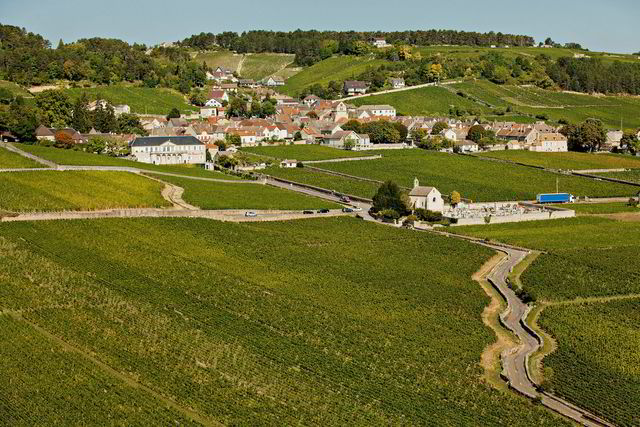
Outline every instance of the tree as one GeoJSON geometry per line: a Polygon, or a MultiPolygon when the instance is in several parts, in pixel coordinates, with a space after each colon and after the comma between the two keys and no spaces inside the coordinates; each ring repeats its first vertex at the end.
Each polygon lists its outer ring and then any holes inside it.
{"type": "Polygon", "coordinates": [[[401,215],[408,213],[410,209],[410,203],[407,194],[403,192],[397,184],[391,181],[386,181],[379,188],[373,198],[373,211],[378,212],[389,209],[394,211],[401,215]]]}
{"type": "Polygon", "coordinates": [[[399,142],[403,142],[407,140],[408,134],[408,129],[405,125],[400,122],[391,122],[393,126],[398,132],[400,136],[400,138],[399,142]]]}
{"type": "Polygon", "coordinates": [[[55,133],[55,139],[54,146],[57,148],[63,148],[67,149],[72,148],[75,144],[72,136],[69,132],[60,130],[55,133]]]}
{"type": "Polygon", "coordinates": [[[363,133],[362,124],[358,121],[353,119],[348,121],[343,125],[341,125],[341,128],[346,131],[352,131],[358,133],[363,133]]]}
{"type": "Polygon", "coordinates": [[[117,132],[117,123],[114,110],[112,106],[108,102],[104,108],[101,103],[98,103],[93,113],[93,124],[95,129],[100,132],[106,133],[117,132]]]}
{"type": "Polygon", "coordinates": [[[274,104],[270,100],[266,99],[261,103],[262,116],[267,117],[276,114],[276,109],[274,104]]]}
{"type": "Polygon", "coordinates": [[[424,140],[428,133],[424,130],[426,129],[419,128],[417,128],[411,131],[411,140],[417,145],[419,145],[424,140]]]}
{"type": "Polygon", "coordinates": [[[261,105],[259,101],[256,99],[254,99],[251,104],[251,106],[250,115],[254,117],[261,117],[262,113],[261,105]]]}
{"type": "Polygon", "coordinates": [[[36,103],[41,112],[43,124],[57,128],[69,127],[72,117],[73,106],[68,96],[63,92],[59,90],[46,90],[36,95],[36,103]]]}
{"type": "Polygon", "coordinates": [[[167,119],[168,120],[172,118],[180,118],[181,116],[181,114],[178,108],[174,107],[169,111],[169,112],[166,117],[167,119]]]}
{"type": "Polygon", "coordinates": [[[226,146],[234,145],[239,146],[241,145],[241,138],[239,135],[235,134],[227,133],[225,136],[225,140],[226,146]]]}
{"type": "Polygon", "coordinates": [[[349,138],[345,140],[344,145],[344,149],[347,150],[351,150],[356,146],[356,142],[351,138],[349,138]]]}
{"type": "Polygon", "coordinates": [[[14,97],[12,92],[8,89],[3,87],[0,87],[0,104],[9,104],[13,101],[14,97]]]}
{"type": "Polygon", "coordinates": [[[475,125],[470,128],[468,132],[467,139],[477,143],[485,136],[485,128],[480,125],[475,125]]]}
{"type": "Polygon", "coordinates": [[[127,134],[146,135],[147,133],[142,124],[138,116],[134,114],[124,113],[116,118],[116,122],[117,132],[123,134],[127,134]]]}
{"type": "Polygon", "coordinates": [[[431,133],[433,135],[437,135],[441,133],[444,130],[448,129],[449,127],[447,123],[440,121],[438,122],[436,122],[433,127],[431,133]]]}
{"type": "Polygon", "coordinates": [[[207,97],[203,90],[195,90],[193,91],[192,91],[189,97],[191,104],[201,107],[205,105],[207,101],[207,97]]]}
{"type": "Polygon", "coordinates": [[[637,154],[640,150],[640,141],[637,136],[637,133],[633,132],[624,132],[623,136],[620,142],[621,146],[632,154],[637,154]]]}
{"type": "Polygon", "coordinates": [[[602,144],[606,143],[606,131],[601,121],[597,119],[588,119],[579,125],[566,125],[559,132],[567,137],[569,150],[574,151],[580,151],[589,152],[598,151],[602,144]]]}
{"type": "Polygon", "coordinates": [[[242,99],[238,97],[233,97],[230,101],[227,107],[226,113],[227,117],[247,117],[247,111],[246,102],[242,99]]]}
{"type": "Polygon", "coordinates": [[[6,110],[0,109],[0,130],[8,130],[21,142],[36,140],[35,131],[38,125],[38,119],[35,109],[22,103],[16,98],[9,106],[6,110]]]}
{"type": "Polygon", "coordinates": [[[453,191],[450,196],[450,204],[454,206],[458,205],[461,201],[461,196],[459,192],[455,191],[453,191]]]}
{"type": "Polygon", "coordinates": [[[71,122],[71,127],[72,127],[79,132],[84,133],[88,133],[92,126],[92,120],[91,115],[88,109],[87,105],[89,101],[86,93],[82,93],[76,100],[73,107],[73,114],[71,122]]]}
{"type": "Polygon", "coordinates": [[[299,141],[302,140],[302,135],[300,131],[296,131],[294,135],[294,139],[295,141],[299,141]]]}

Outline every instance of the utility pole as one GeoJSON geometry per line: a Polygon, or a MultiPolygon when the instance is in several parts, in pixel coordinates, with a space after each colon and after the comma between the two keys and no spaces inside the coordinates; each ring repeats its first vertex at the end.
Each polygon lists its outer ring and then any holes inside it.
{"type": "Polygon", "coordinates": [[[560,193],[559,192],[559,179],[560,178],[556,177],[556,194],[560,193]]]}

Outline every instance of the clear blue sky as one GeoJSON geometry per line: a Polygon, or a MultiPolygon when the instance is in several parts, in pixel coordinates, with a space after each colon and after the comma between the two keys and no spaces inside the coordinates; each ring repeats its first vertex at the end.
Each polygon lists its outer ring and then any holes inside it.
{"type": "Polygon", "coordinates": [[[0,23],[20,26],[41,34],[55,45],[61,37],[66,43],[80,38],[96,36],[117,38],[149,44],[182,39],[192,34],[202,32],[240,31],[254,29],[283,30],[306,29],[361,30],[453,29],[484,32],[492,30],[498,32],[531,35],[539,41],[549,36],[561,43],[575,41],[592,50],[630,53],[640,51],[640,39],[637,24],[640,17],[640,0],[539,0],[535,1],[501,0],[468,1],[456,0],[437,1],[425,0],[334,0],[312,1],[307,0],[235,1],[196,0],[186,1],[116,0],[0,0],[0,23]]]}

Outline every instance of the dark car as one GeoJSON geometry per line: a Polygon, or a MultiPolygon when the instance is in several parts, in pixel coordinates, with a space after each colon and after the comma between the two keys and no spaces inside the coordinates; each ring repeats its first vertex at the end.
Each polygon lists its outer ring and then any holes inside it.
{"type": "Polygon", "coordinates": [[[328,213],[331,211],[328,209],[324,208],[317,211],[319,213],[328,213]]]}
{"type": "Polygon", "coordinates": [[[344,207],[343,209],[342,207],[342,212],[346,213],[350,213],[354,212],[354,209],[348,207],[344,207]]]}
{"type": "Polygon", "coordinates": [[[305,210],[304,209],[303,214],[313,214],[315,213],[311,210],[305,210]]]}

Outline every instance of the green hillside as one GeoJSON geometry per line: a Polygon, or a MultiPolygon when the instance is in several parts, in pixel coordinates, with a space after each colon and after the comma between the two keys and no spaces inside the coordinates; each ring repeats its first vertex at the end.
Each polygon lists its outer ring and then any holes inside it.
{"type": "Polygon", "coordinates": [[[240,73],[242,77],[258,80],[262,79],[278,72],[292,63],[294,59],[295,55],[281,54],[260,53],[256,54],[246,55],[240,73]]]}

